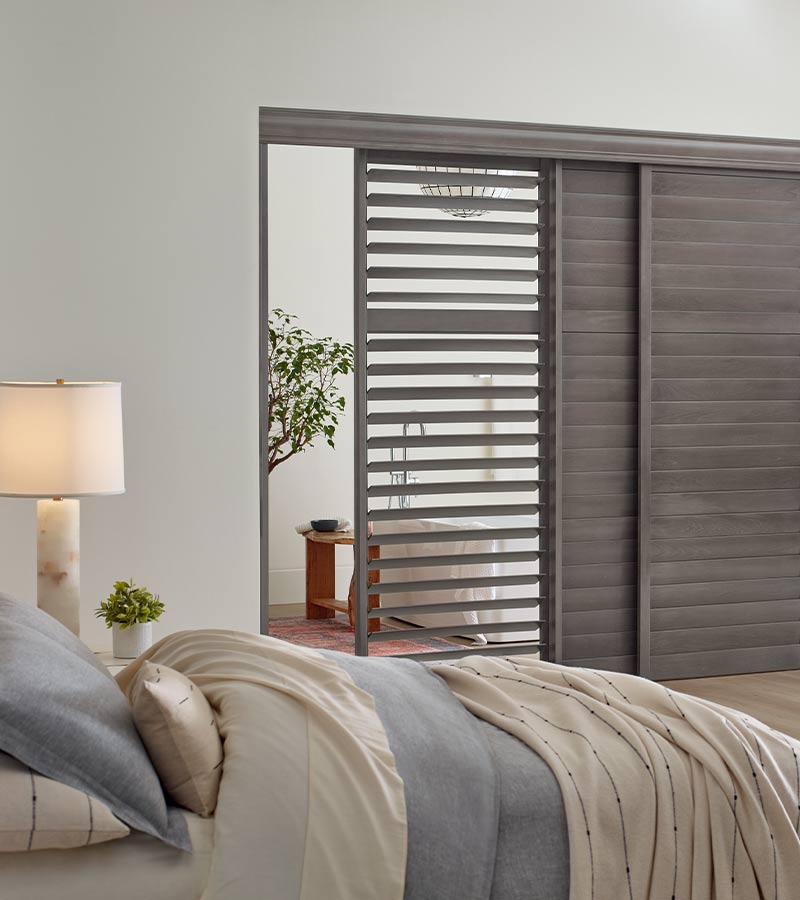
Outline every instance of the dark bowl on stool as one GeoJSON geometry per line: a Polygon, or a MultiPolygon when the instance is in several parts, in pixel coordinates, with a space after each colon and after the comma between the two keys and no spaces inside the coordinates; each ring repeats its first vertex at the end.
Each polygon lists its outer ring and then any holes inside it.
{"type": "Polygon", "coordinates": [[[314,530],[318,532],[332,532],[337,530],[338,523],[339,519],[320,519],[318,520],[311,520],[311,524],[314,530]]]}

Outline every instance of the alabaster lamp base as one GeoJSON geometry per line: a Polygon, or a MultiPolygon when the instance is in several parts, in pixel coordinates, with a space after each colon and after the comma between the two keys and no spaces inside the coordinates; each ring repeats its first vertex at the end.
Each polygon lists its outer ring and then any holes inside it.
{"type": "Polygon", "coordinates": [[[40,608],[69,628],[75,635],[79,635],[80,627],[80,545],[79,540],[80,504],[78,499],[44,499],[37,502],[37,603],[40,608]]]}

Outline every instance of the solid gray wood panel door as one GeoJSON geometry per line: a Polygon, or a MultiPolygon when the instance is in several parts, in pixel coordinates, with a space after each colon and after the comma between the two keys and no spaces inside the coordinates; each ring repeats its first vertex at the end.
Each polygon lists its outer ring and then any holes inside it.
{"type": "Polygon", "coordinates": [[[640,573],[641,609],[640,628],[641,672],[657,679],[739,673],[800,667],[800,310],[800,177],[647,169],[642,171],[641,372],[642,427],[640,446],[642,472],[640,573]]]}
{"type": "Polygon", "coordinates": [[[562,530],[561,554],[562,592],[562,655],[563,663],[634,673],[637,667],[637,447],[639,167],[598,162],[564,162],[560,188],[562,209],[561,260],[563,426],[561,430],[562,530]]]}

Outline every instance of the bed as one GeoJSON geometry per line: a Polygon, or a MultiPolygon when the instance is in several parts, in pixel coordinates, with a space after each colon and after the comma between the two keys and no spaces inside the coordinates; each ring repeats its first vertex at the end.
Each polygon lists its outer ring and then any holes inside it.
{"type": "MultiPolygon", "coordinates": [[[[193,850],[190,854],[141,833],[86,849],[0,854],[2,900],[106,900],[251,900],[610,900],[670,897],[715,898],[789,898],[800,872],[800,743],[743,715],[632,676],[555,666],[530,657],[472,657],[447,665],[426,666],[411,660],[363,658],[299,648],[276,639],[224,631],[193,631],[169,636],[145,654],[151,661],[188,675],[213,705],[224,742],[224,764],[214,818],[186,817],[193,850]]],[[[129,690],[145,660],[143,656],[116,677],[119,688],[129,690]]]]}
{"type": "MultiPolygon", "coordinates": [[[[210,820],[186,814],[194,852],[186,854],[142,833],[95,847],[31,853],[0,853],[0,882],[3,900],[106,900],[112,894],[116,900],[322,900],[432,900],[566,900],[569,894],[567,830],[559,786],[549,767],[517,739],[470,714],[431,669],[409,660],[357,658],[331,651],[313,652],[268,638],[217,631],[197,631],[172,636],[147,654],[154,660],[187,673],[213,701],[225,743],[225,762],[216,815],[210,820]]],[[[121,688],[129,687],[142,660],[116,676],[121,688]]]]}

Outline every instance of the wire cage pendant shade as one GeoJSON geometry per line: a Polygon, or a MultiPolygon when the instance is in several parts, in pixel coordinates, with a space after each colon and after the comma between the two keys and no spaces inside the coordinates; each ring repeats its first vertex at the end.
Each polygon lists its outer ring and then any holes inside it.
{"type": "MultiPolygon", "coordinates": [[[[426,196],[458,199],[462,197],[503,199],[509,197],[512,191],[512,187],[474,184],[420,184],[420,189],[426,196]]],[[[507,170],[445,166],[417,166],[418,170],[423,172],[476,175],[513,175],[517,172],[507,170]]],[[[485,209],[460,208],[456,205],[442,206],[442,211],[459,218],[471,218],[485,215],[490,211],[485,209]]]]}

